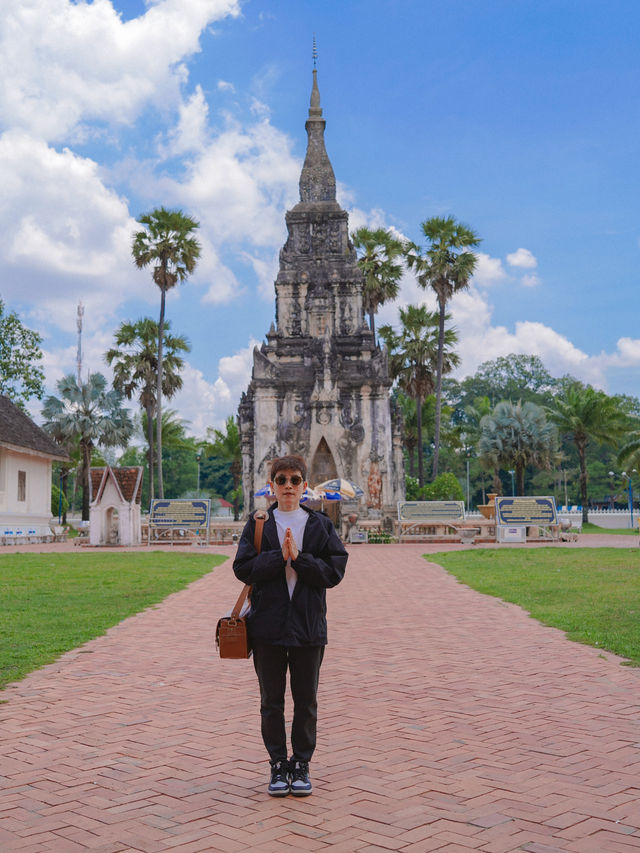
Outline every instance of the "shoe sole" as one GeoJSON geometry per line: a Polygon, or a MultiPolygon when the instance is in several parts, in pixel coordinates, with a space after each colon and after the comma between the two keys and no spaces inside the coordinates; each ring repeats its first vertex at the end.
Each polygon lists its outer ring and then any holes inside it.
{"type": "Polygon", "coordinates": [[[311,790],[307,790],[301,791],[291,790],[291,792],[290,792],[293,796],[302,797],[308,796],[312,794],[312,788],[311,790]]]}
{"type": "Polygon", "coordinates": [[[279,791],[271,791],[269,789],[267,793],[271,796],[276,797],[284,797],[290,794],[290,790],[288,789],[285,790],[279,791]]]}

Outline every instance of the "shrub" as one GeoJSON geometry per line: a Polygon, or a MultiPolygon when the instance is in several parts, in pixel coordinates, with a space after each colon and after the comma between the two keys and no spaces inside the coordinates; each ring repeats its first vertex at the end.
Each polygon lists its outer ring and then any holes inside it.
{"type": "Polygon", "coordinates": [[[437,476],[433,482],[422,487],[419,491],[419,500],[464,500],[464,494],[461,486],[454,474],[450,472],[446,472],[437,476]]]}

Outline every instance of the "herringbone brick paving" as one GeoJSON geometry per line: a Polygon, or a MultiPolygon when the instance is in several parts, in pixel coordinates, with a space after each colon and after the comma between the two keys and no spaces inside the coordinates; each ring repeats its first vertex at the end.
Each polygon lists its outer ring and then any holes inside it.
{"type": "Polygon", "coordinates": [[[0,708],[0,850],[4,853],[116,853],[278,851],[505,853],[627,853],[640,848],[640,672],[622,667],[616,657],[567,641],[561,632],[541,626],[517,607],[474,592],[422,558],[426,545],[353,546],[344,583],[329,593],[330,642],[321,675],[319,745],[312,765],[313,797],[273,799],[266,796],[267,765],[259,734],[257,687],[251,662],[219,660],[212,640],[214,620],[230,606],[238,589],[229,561],[203,579],[4,691],[0,708]]]}

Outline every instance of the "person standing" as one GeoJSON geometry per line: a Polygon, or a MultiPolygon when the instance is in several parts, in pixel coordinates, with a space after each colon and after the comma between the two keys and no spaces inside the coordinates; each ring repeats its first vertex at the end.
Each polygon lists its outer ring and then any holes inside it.
{"type": "Polygon", "coordinates": [[[273,796],[307,796],[313,792],[308,766],[316,748],[317,696],[320,668],[327,642],[326,589],[336,586],[344,576],[348,555],[330,519],[299,504],[306,486],[307,466],[301,455],[287,455],[272,461],[269,479],[277,501],[268,510],[264,526],[260,554],[254,547],[255,518],[250,518],[243,531],[233,566],[236,578],[252,586],[251,607],[247,617],[248,632],[252,644],[254,665],[260,689],[261,732],[272,770],[267,792],[273,796]],[[287,671],[289,676],[293,707],[291,738],[292,756],[288,759],[284,712],[287,671]]]}

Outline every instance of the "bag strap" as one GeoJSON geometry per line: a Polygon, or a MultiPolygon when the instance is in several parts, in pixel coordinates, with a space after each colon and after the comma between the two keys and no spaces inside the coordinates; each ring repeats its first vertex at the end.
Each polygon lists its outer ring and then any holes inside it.
{"type": "MultiPolygon", "coordinates": [[[[258,554],[261,551],[263,530],[265,521],[268,516],[267,512],[263,510],[258,510],[254,513],[254,517],[256,524],[254,538],[254,547],[258,554]]],[[[250,595],[251,589],[250,585],[245,584],[235,605],[231,614],[231,618],[236,619],[238,618],[247,597],[250,595]]]]}

